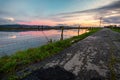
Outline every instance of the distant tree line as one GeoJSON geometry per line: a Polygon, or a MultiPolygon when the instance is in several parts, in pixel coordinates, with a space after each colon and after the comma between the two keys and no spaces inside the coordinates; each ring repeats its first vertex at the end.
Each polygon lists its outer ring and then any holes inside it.
{"type": "Polygon", "coordinates": [[[104,28],[120,28],[120,26],[114,25],[107,25],[109,26],[104,26],[104,28]]]}

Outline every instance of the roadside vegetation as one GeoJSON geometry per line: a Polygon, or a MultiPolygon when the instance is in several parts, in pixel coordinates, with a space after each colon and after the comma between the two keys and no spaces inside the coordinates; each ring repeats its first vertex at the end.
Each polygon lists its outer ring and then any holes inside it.
{"type": "MultiPolygon", "coordinates": [[[[109,66],[111,74],[111,80],[117,80],[116,77],[115,71],[114,67],[116,63],[120,63],[120,59],[115,57],[113,53],[112,52],[113,49],[111,49],[111,55],[110,53],[111,57],[111,58],[109,66]]],[[[118,32],[120,32],[120,28],[118,27],[112,27],[114,28],[109,28],[112,30],[118,32]]],[[[112,46],[112,45],[111,44],[111,46],[112,46]]]]}
{"type": "Polygon", "coordinates": [[[45,59],[46,58],[51,57],[53,55],[58,53],[64,49],[79,41],[100,30],[102,28],[95,28],[93,29],[89,29],[89,32],[86,33],[81,35],[77,36],[67,39],[50,43],[46,45],[44,45],[40,47],[34,48],[30,48],[24,51],[19,51],[14,54],[10,56],[5,56],[0,58],[0,78],[2,78],[2,77],[11,75],[16,74],[14,73],[25,68],[30,65],[41,61],[45,59]]]}
{"type": "Polygon", "coordinates": [[[109,28],[112,30],[118,32],[120,32],[120,27],[117,27],[113,28],[109,28]]]}
{"type": "MultiPolygon", "coordinates": [[[[116,63],[120,63],[120,59],[113,56],[111,60],[111,64],[112,62],[111,67],[112,75],[111,73],[112,77],[112,80],[116,80],[116,76],[115,72],[114,67],[116,63]]],[[[115,27],[113,28],[110,29],[112,30],[120,33],[120,27],[115,27]]]]}

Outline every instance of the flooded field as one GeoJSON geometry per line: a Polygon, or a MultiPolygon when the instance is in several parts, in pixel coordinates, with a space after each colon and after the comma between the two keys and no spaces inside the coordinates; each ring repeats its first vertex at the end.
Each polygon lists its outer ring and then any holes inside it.
{"type": "MultiPolygon", "coordinates": [[[[40,46],[46,44],[47,44],[47,43],[50,39],[54,41],[60,40],[61,36],[61,30],[47,30],[45,31],[10,31],[12,32],[4,31],[0,31],[0,57],[6,55],[10,55],[16,52],[17,51],[25,50],[26,49],[40,46]]],[[[77,36],[78,35],[78,31],[77,29],[74,29],[70,30],[64,30],[63,34],[65,35],[63,37],[64,39],[69,38],[73,36],[77,36]]],[[[86,33],[89,30],[83,29],[81,31],[80,29],[80,34],[86,33]]]]}

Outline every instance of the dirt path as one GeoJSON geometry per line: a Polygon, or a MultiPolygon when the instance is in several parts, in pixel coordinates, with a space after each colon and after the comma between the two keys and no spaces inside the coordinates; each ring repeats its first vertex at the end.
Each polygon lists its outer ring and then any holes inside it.
{"type": "Polygon", "coordinates": [[[110,30],[111,29],[104,29],[90,36],[66,49],[58,54],[37,64],[31,66],[25,70],[17,73],[19,76],[23,75],[23,71],[25,73],[33,72],[27,76],[23,79],[21,80],[116,80],[114,79],[120,80],[120,33],[115,32],[110,30]]]}

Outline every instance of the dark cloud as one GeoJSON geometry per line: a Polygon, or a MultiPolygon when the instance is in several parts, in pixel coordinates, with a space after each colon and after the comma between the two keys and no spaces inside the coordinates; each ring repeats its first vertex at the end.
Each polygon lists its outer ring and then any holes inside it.
{"type": "Polygon", "coordinates": [[[116,16],[112,17],[105,18],[102,20],[106,23],[111,23],[120,24],[120,16],[116,16]]]}
{"type": "Polygon", "coordinates": [[[97,20],[101,17],[103,17],[104,20],[102,20],[106,23],[117,23],[118,24],[119,23],[120,25],[120,15],[116,15],[119,14],[120,14],[120,0],[116,0],[110,4],[108,4],[108,5],[93,9],[86,10],[82,11],[78,11],[65,13],[61,13],[54,16],[59,16],[62,20],[66,20],[68,18],[74,18],[74,16],[79,16],[77,17],[85,16],[86,14],[86,16],[90,15],[94,18],[93,19],[97,20]],[[111,17],[111,15],[114,15],[114,17],[111,17]],[[110,17],[105,17],[108,16],[110,17]]]}
{"type": "Polygon", "coordinates": [[[109,10],[115,9],[119,9],[120,11],[120,0],[118,0],[114,2],[109,5],[101,7],[102,8],[97,8],[100,9],[108,9],[106,10],[110,9],[109,10]]]}
{"type": "Polygon", "coordinates": [[[93,9],[86,10],[82,11],[77,11],[73,12],[63,13],[57,14],[60,15],[65,15],[68,14],[66,15],[73,14],[77,14],[81,13],[79,14],[84,13],[95,13],[95,12],[99,13],[103,13],[111,10],[112,12],[114,10],[120,12],[120,0],[118,0],[108,5],[101,7],[93,9]]]}
{"type": "Polygon", "coordinates": [[[94,11],[100,15],[104,17],[104,16],[114,14],[119,14],[120,12],[120,1],[116,1],[106,6],[101,7],[93,10],[94,11]],[[114,12],[116,13],[113,13],[114,12]]]}

